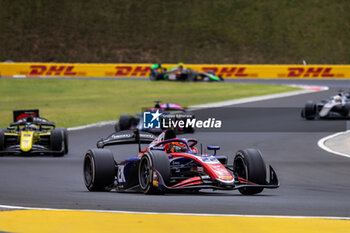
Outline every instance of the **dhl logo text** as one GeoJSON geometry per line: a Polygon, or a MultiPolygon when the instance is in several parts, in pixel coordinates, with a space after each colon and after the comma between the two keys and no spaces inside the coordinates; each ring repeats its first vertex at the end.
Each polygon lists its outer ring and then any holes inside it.
{"type": "Polygon", "coordinates": [[[30,68],[29,75],[32,76],[73,76],[77,75],[77,73],[73,71],[74,67],[75,66],[56,65],[49,66],[43,65],[31,65],[30,68]]]}
{"type": "Polygon", "coordinates": [[[241,78],[248,77],[255,77],[259,76],[256,74],[252,74],[246,73],[246,67],[224,67],[220,68],[214,67],[201,67],[202,71],[206,72],[210,72],[210,71],[214,72],[217,76],[228,77],[243,77],[241,78]]]}
{"type": "Polygon", "coordinates": [[[277,76],[282,77],[301,78],[305,78],[309,77],[312,78],[316,77],[323,78],[342,77],[344,77],[344,74],[337,74],[332,72],[332,68],[330,67],[310,67],[306,68],[302,67],[294,67],[292,68],[288,68],[288,73],[286,74],[280,74],[277,76]]]}
{"type": "Polygon", "coordinates": [[[134,66],[136,67],[128,66],[117,66],[116,69],[115,76],[145,76],[149,75],[150,69],[150,67],[148,66],[134,66]]]}

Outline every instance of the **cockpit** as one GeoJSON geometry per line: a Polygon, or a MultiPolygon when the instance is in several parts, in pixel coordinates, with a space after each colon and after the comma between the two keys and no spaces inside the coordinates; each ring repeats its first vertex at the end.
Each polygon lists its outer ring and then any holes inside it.
{"type": "Polygon", "coordinates": [[[195,139],[177,138],[175,133],[174,130],[167,130],[158,136],[158,138],[154,141],[157,142],[150,146],[157,147],[164,147],[167,153],[181,153],[179,152],[188,153],[198,153],[198,149],[194,146],[199,142],[195,139]]]}

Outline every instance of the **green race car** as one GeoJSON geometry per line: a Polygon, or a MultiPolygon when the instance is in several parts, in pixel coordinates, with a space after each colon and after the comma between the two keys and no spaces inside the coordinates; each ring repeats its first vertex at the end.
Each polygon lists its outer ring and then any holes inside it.
{"type": "Polygon", "coordinates": [[[168,70],[160,65],[162,64],[155,64],[151,66],[151,70],[150,75],[149,77],[151,81],[165,80],[172,81],[195,81],[216,82],[220,82],[225,80],[220,76],[216,76],[214,72],[213,71],[205,72],[201,72],[195,71],[189,68],[185,68],[183,67],[183,63],[179,63],[178,66],[170,68],[169,70],[168,70]]]}

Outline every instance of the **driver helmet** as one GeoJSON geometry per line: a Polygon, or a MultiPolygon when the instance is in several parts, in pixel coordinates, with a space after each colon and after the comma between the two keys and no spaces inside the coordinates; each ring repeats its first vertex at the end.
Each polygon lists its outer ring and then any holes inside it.
{"type": "Polygon", "coordinates": [[[182,70],[184,65],[182,62],[179,62],[178,64],[178,68],[182,70]]]}
{"type": "Polygon", "coordinates": [[[29,131],[36,131],[37,129],[36,125],[34,124],[29,124],[27,128],[29,131]]]}
{"type": "Polygon", "coordinates": [[[334,99],[334,101],[339,103],[343,101],[342,100],[340,96],[335,96],[334,99]]]}
{"type": "Polygon", "coordinates": [[[188,151],[186,149],[186,145],[184,143],[174,142],[170,142],[169,145],[168,152],[171,153],[180,152],[184,152],[188,151]]]}
{"type": "Polygon", "coordinates": [[[157,69],[162,68],[161,64],[155,64],[151,66],[151,69],[157,69]]]}

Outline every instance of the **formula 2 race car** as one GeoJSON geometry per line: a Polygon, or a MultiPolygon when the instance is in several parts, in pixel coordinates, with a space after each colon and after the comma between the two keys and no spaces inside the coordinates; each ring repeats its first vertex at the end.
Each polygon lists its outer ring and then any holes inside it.
{"type": "Polygon", "coordinates": [[[337,95],[333,96],[327,100],[327,99],[323,100],[319,103],[315,103],[312,101],[308,101],[305,105],[301,112],[301,116],[308,120],[312,120],[316,118],[327,119],[345,119],[350,118],[350,93],[343,92],[339,92],[337,95]]]}
{"type": "Polygon", "coordinates": [[[42,117],[39,117],[39,109],[34,110],[19,110],[13,111],[14,122],[10,124],[10,127],[6,128],[0,128],[0,155],[6,154],[8,155],[13,154],[15,155],[20,154],[24,155],[29,154],[40,154],[38,155],[49,154],[55,156],[62,156],[68,152],[68,134],[66,128],[55,128],[55,124],[42,117]]]}
{"type": "Polygon", "coordinates": [[[155,64],[151,66],[150,76],[149,77],[151,81],[165,80],[172,81],[201,81],[210,82],[212,81],[217,82],[224,81],[224,80],[221,76],[217,76],[216,77],[215,72],[211,71],[207,72],[201,72],[195,71],[189,68],[183,68],[183,64],[179,62],[179,65],[168,70],[162,67],[161,64],[155,64]]]}
{"type": "Polygon", "coordinates": [[[195,147],[197,143],[196,139],[177,138],[173,130],[169,130],[165,131],[157,137],[147,132],[141,132],[136,129],[135,131],[128,130],[112,134],[108,137],[97,142],[97,149],[91,149],[87,151],[84,160],[84,179],[86,187],[90,191],[141,191],[146,194],[155,194],[173,191],[185,190],[196,191],[202,189],[225,190],[234,190],[238,189],[243,195],[252,195],[262,192],[264,188],[279,188],[279,182],[276,174],[273,168],[269,166],[269,181],[266,180],[267,176],[265,163],[259,150],[253,149],[240,150],[237,152],[232,165],[227,165],[227,156],[220,155],[216,155],[216,151],[220,149],[219,146],[208,146],[208,150],[213,150],[214,154],[204,154],[195,147]],[[122,144],[128,143],[138,143],[139,147],[139,154],[120,162],[115,161],[112,151],[107,149],[102,149],[106,146],[122,144]],[[146,149],[141,150],[141,143],[150,143],[146,149]]]}
{"type": "MultiPolygon", "coordinates": [[[[128,114],[124,114],[120,116],[119,121],[115,125],[115,131],[132,130],[136,128],[140,130],[147,131],[155,134],[159,134],[164,130],[161,128],[144,128],[144,112],[155,112],[158,111],[162,114],[161,119],[161,123],[164,116],[162,115],[166,115],[167,120],[182,120],[186,121],[186,119],[194,119],[194,114],[188,111],[183,107],[179,105],[174,103],[170,103],[160,104],[160,101],[155,101],[155,106],[151,108],[146,108],[145,111],[141,113],[136,113],[136,117],[128,114]]],[[[190,126],[188,127],[183,127],[177,126],[175,129],[177,133],[194,133],[194,128],[190,126]]]]}

